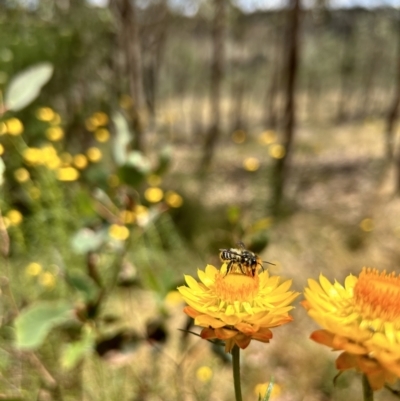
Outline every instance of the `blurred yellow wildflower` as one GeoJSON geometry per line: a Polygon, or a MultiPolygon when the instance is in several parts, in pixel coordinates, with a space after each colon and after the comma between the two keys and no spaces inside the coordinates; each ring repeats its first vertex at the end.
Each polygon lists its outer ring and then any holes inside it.
{"type": "Polygon", "coordinates": [[[27,275],[32,276],[38,276],[42,271],[42,267],[39,263],[33,262],[29,264],[28,265],[25,271],[27,275]]]}
{"type": "Polygon", "coordinates": [[[236,144],[240,144],[244,142],[245,142],[246,138],[246,132],[243,130],[237,130],[232,133],[232,138],[233,142],[238,143],[236,144]]]}
{"type": "Polygon", "coordinates": [[[49,122],[54,119],[55,113],[50,107],[41,107],[36,110],[36,115],[37,119],[42,121],[49,122]]]}
{"type": "Polygon", "coordinates": [[[50,127],[46,129],[45,134],[47,138],[51,141],[57,141],[61,140],[64,136],[64,132],[62,128],[58,126],[53,126],[55,127],[50,127]]]}
{"type": "Polygon", "coordinates": [[[258,138],[258,142],[262,144],[269,145],[277,140],[277,136],[275,132],[271,130],[266,130],[260,134],[258,138]]]}
{"type": "Polygon", "coordinates": [[[56,279],[55,275],[50,272],[45,272],[39,275],[39,283],[44,287],[48,289],[52,289],[55,285],[56,283],[56,279]]]}
{"type": "Polygon", "coordinates": [[[11,118],[5,121],[5,123],[7,128],[7,132],[11,135],[16,136],[20,135],[24,130],[24,127],[21,121],[17,118],[11,118]]]}
{"type": "Polygon", "coordinates": [[[372,390],[377,390],[381,388],[387,383],[394,383],[400,376],[400,277],[392,273],[380,272],[376,269],[364,268],[358,277],[350,275],[345,279],[344,286],[337,282],[332,284],[321,274],[318,282],[310,279],[304,293],[306,300],[302,302],[308,313],[323,329],[311,333],[311,339],[330,348],[343,351],[336,360],[336,368],[342,371],[353,368],[364,373],[367,377],[372,390]]]}
{"type": "Polygon", "coordinates": [[[151,186],[157,187],[158,186],[161,184],[162,180],[160,176],[155,174],[150,174],[146,179],[148,184],[151,186]]]}
{"type": "Polygon", "coordinates": [[[110,137],[110,133],[108,129],[104,128],[97,128],[94,133],[95,139],[99,142],[103,143],[108,141],[110,137]]]}
{"type": "Polygon", "coordinates": [[[61,160],[58,155],[56,149],[51,145],[47,145],[47,146],[42,147],[41,152],[42,161],[49,169],[54,170],[61,166],[61,160]]]}
{"type": "Polygon", "coordinates": [[[104,126],[108,124],[109,120],[108,115],[103,112],[96,112],[90,117],[90,121],[93,126],[97,127],[104,126]]]}
{"type": "Polygon", "coordinates": [[[285,148],[283,145],[279,144],[274,144],[270,146],[269,146],[268,150],[271,157],[277,159],[281,159],[285,156],[286,152],[285,148]]]}
{"type": "Polygon", "coordinates": [[[32,165],[37,165],[42,164],[43,160],[42,159],[42,153],[41,149],[33,147],[32,148],[28,148],[24,150],[23,155],[24,161],[32,165]]]}
{"type": "Polygon", "coordinates": [[[147,201],[152,203],[156,203],[162,200],[164,194],[162,189],[157,187],[149,187],[151,188],[147,188],[144,193],[144,196],[147,201]]]}
{"type": "Polygon", "coordinates": [[[363,231],[367,232],[371,232],[374,228],[374,224],[372,219],[370,218],[364,218],[360,223],[360,227],[363,231]]]}
{"type": "Polygon", "coordinates": [[[196,376],[198,380],[204,383],[208,382],[211,380],[213,373],[212,369],[208,366],[200,366],[196,371],[196,376]]]}
{"type": "Polygon", "coordinates": [[[280,277],[276,276],[270,277],[267,270],[253,276],[246,275],[233,270],[226,274],[226,264],[222,264],[221,271],[208,264],[204,271],[198,269],[199,282],[189,275],[185,275],[185,279],[188,286],[177,287],[184,299],[189,306],[185,307],[184,312],[195,320],[195,324],[204,327],[201,333],[202,339],[210,339],[217,338],[225,341],[225,351],[230,352],[235,344],[244,350],[249,345],[252,339],[268,343],[273,336],[270,329],[292,321],[292,317],[287,313],[293,308],[290,304],[299,294],[289,290],[291,283],[290,279],[280,284],[280,277]]]}
{"type": "Polygon", "coordinates": [[[79,169],[84,169],[86,168],[88,164],[88,160],[86,156],[82,154],[78,154],[73,157],[73,162],[75,166],[79,169]]]}
{"type": "Polygon", "coordinates": [[[5,123],[4,122],[0,122],[0,136],[7,133],[7,127],[5,123]]]}
{"type": "MultiPolygon", "coordinates": [[[[261,400],[262,399],[264,398],[270,384],[271,383],[268,382],[264,383],[260,383],[255,386],[254,391],[255,395],[257,396],[261,396],[261,400]]],[[[281,388],[278,384],[274,383],[273,384],[273,385],[271,393],[271,398],[275,397],[280,395],[282,391],[281,388]]]]}
{"type": "Polygon", "coordinates": [[[165,302],[169,305],[173,306],[181,304],[183,301],[182,295],[176,290],[172,291],[169,291],[166,296],[165,298],[165,302]]]}
{"type": "Polygon", "coordinates": [[[21,183],[28,181],[30,179],[30,175],[28,171],[24,168],[18,168],[18,169],[14,171],[14,176],[17,181],[21,183]]]}
{"type": "Polygon", "coordinates": [[[102,154],[100,150],[96,147],[92,147],[87,150],[86,154],[89,160],[94,163],[100,161],[102,157],[102,154]]]}
{"type": "Polygon", "coordinates": [[[132,211],[126,210],[122,210],[119,214],[120,220],[125,224],[129,224],[134,222],[135,220],[135,215],[132,211]]]}
{"type": "Polygon", "coordinates": [[[125,240],[129,237],[130,233],[128,228],[122,225],[116,224],[112,224],[109,228],[108,232],[110,237],[117,240],[121,240],[121,241],[125,240]]]}
{"type": "Polygon", "coordinates": [[[97,126],[95,126],[91,120],[91,118],[87,118],[85,121],[85,126],[88,131],[93,132],[96,130],[97,126]]]}
{"type": "Polygon", "coordinates": [[[4,152],[4,147],[1,143],[0,146],[0,157],[4,152]]]}
{"type": "Polygon", "coordinates": [[[62,120],[61,121],[61,117],[58,113],[54,113],[54,115],[50,122],[51,125],[58,125],[60,124],[62,120]]]}
{"type": "Polygon", "coordinates": [[[177,208],[181,207],[183,203],[183,199],[182,196],[177,193],[173,191],[167,191],[165,195],[165,201],[168,205],[169,206],[173,208],[177,208]]]}
{"type": "Polygon", "coordinates": [[[258,159],[254,157],[249,157],[245,159],[244,158],[243,165],[244,169],[248,171],[255,171],[259,169],[260,163],[258,159]]]}
{"type": "Polygon", "coordinates": [[[79,174],[78,170],[73,167],[64,167],[57,169],[56,173],[58,181],[74,181],[78,179],[79,178],[79,174]]]}
{"type": "Polygon", "coordinates": [[[23,221],[23,217],[21,213],[17,210],[13,209],[8,212],[5,217],[9,220],[10,225],[18,225],[23,221]]]}

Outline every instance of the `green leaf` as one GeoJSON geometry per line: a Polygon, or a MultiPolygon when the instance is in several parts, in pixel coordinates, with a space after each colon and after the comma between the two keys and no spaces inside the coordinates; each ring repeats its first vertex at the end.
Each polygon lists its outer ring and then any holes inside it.
{"type": "Polygon", "coordinates": [[[35,65],[21,72],[14,76],[6,90],[5,97],[5,106],[7,110],[19,111],[31,103],[39,94],[42,88],[50,79],[53,73],[53,67],[51,63],[43,62],[35,65]]]}
{"type": "Polygon", "coordinates": [[[16,336],[16,346],[21,349],[33,349],[40,346],[52,328],[72,318],[74,309],[73,305],[67,301],[58,302],[42,301],[35,304],[23,311],[15,320],[16,336]]]}
{"type": "Polygon", "coordinates": [[[93,279],[83,272],[77,269],[75,269],[67,272],[66,277],[68,283],[78,291],[83,294],[85,301],[88,302],[94,301],[98,297],[99,291],[97,284],[93,280],[93,279]]]}
{"type": "Polygon", "coordinates": [[[151,171],[151,165],[149,159],[144,156],[141,152],[137,151],[131,151],[127,156],[125,165],[121,166],[118,173],[121,180],[125,183],[133,187],[137,187],[143,180],[151,171]]]}
{"type": "Polygon", "coordinates": [[[155,174],[160,175],[164,174],[168,169],[170,166],[173,154],[172,149],[173,148],[169,145],[162,149],[158,156],[158,164],[157,168],[154,172],[155,174]]]}
{"type": "Polygon", "coordinates": [[[130,131],[128,124],[124,116],[120,112],[115,112],[112,118],[115,126],[116,132],[116,136],[114,141],[112,150],[115,163],[119,166],[125,165],[128,155],[128,146],[133,138],[133,136],[130,131]]]}
{"type": "Polygon", "coordinates": [[[66,345],[62,351],[61,362],[64,369],[69,370],[73,369],[84,357],[85,355],[93,350],[95,342],[95,337],[91,330],[86,330],[82,339],[66,345]]]}
{"type": "Polygon", "coordinates": [[[5,164],[2,158],[0,156],[0,187],[4,182],[4,176],[5,168],[5,164]]]}

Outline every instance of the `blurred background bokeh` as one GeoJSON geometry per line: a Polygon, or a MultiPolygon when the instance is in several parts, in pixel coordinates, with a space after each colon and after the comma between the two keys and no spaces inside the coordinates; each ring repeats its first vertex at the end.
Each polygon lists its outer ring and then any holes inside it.
{"type": "MultiPolygon", "coordinates": [[[[219,266],[219,249],[234,247],[238,241],[275,265],[267,265],[271,274],[293,279],[293,289],[301,293],[308,280],[322,273],[331,280],[358,273],[364,265],[400,272],[400,152],[397,123],[400,99],[400,10],[398,1],[356,0],[141,0],[0,0],[0,400],[211,401],[234,399],[229,354],[186,331],[200,332],[182,312],[183,304],[175,289],[188,275],[209,263],[219,266]]],[[[277,329],[270,345],[253,342],[242,354],[244,400],[255,400],[273,376],[275,384],[272,400],[342,400],[362,396],[359,375],[350,371],[333,382],[335,354],[307,339],[316,326],[297,301],[293,323],[277,329]]],[[[376,394],[378,400],[396,399],[385,389],[376,394]]]]}

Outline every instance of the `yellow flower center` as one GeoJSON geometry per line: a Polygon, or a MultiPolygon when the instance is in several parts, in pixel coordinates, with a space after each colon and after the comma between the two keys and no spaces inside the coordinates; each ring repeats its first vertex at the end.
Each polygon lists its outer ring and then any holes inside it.
{"type": "Polygon", "coordinates": [[[215,286],[215,291],[218,298],[223,301],[230,303],[237,301],[242,302],[251,302],[257,295],[259,288],[259,278],[257,273],[254,277],[245,275],[240,273],[230,273],[225,275],[225,273],[220,273],[216,275],[215,286]]]}
{"type": "Polygon", "coordinates": [[[397,319],[400,324],[400,276],[396,276],[394,272],[387,274],[386,271],[380,272],[376,269],[364,268],[360,274],[357,283],[354,288],[354,292],[356,303],[360,308],[360,311],[364,318],[371,319],[381,319],[395,322],[397,319]]]}

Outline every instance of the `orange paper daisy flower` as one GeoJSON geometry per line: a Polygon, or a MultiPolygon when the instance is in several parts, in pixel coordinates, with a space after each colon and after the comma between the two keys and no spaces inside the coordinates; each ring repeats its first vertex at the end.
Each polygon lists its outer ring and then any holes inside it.
{"type": "Polygon", "coordinates": [[[313,332],[310,339],[336,350],[345,351],[336,359],[336,367],[341,371],[353,368],[364,373],[367,377],[372,390],[377,390],[383,387],[385,383],[393,383],[400,375],[400,277],[393,273],[389,274],[370,268],[364,268],[358,277],[351,275],[346,278],[343,286],[337,282],[332,284],[321,274],[318,282],[309,279],[309,287],[305,289],[305,300],[302,304],[307,310],[309,315],[325,329],[313,332]]]}
{"type": "Polygon", "coordinates": [[[204,327],[200,336],[205,339],[212,339],[217,338],[225,341],[225,352],[230,352],[235,344],[244,350],[252,339],[267,343],[272,337],[271,328],[290,322],[293,318],[287,313],[293,308],[290,304],[299,294],[295,292],[288,291],[291,285],[291,280],[284,282],[280,285],[280,277],[274,276],[270,277],[267,271],[252,276],[233,271],[226,275],[226,265],[224,264],[220,271],[209,264],[204,271],[198,269],[199,282],[186,274],[185,279],[188,286],[182,286],[177,288],[189,306],[185,307],[184,312],[195,319],[195,324],[204,327]]]}

